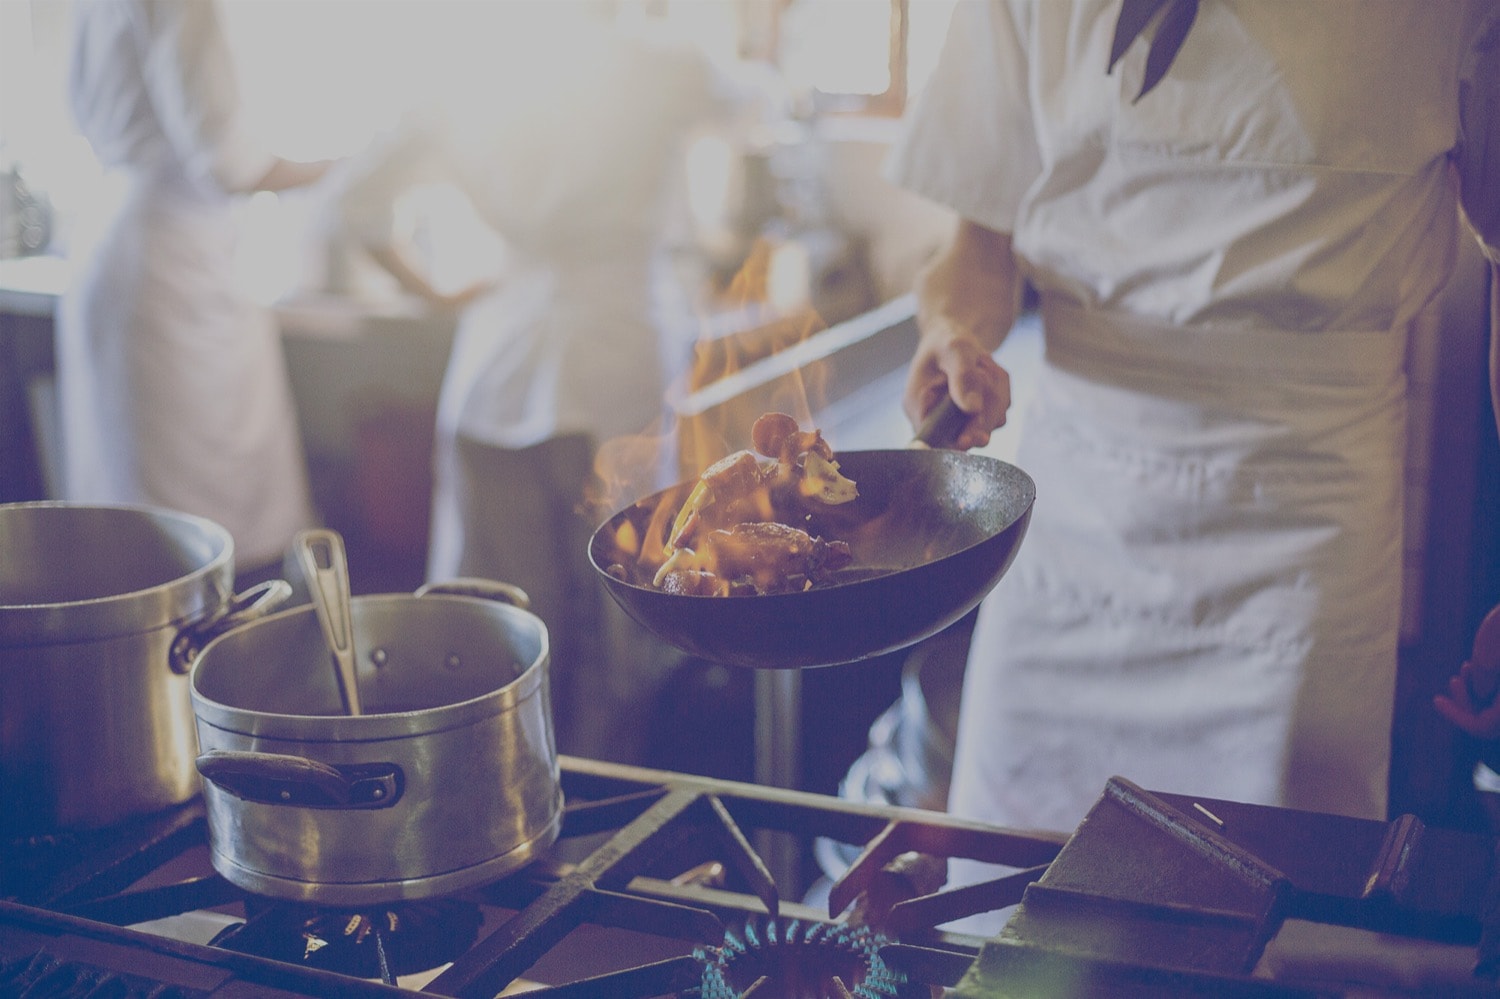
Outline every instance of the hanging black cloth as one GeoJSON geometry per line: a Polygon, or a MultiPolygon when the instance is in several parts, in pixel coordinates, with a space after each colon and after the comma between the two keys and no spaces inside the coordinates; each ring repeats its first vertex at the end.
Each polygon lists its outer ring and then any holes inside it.
{"type": "Polygon", "coordinates": [[[1117,63],[1131,44],[1165,8],[1154,36],[1151,40],[1141,89],[1134,100],[1138,101],[1163,78],[1183,43],[1197,15],[1199,0],[1123,0],[1113,39],[1107,73],[1111,73],[1117,63]]]}

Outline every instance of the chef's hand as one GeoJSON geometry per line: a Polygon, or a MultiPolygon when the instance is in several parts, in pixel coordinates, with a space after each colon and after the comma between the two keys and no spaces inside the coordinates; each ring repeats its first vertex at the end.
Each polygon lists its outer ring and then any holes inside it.
{"type": "Polygon", "coordinates": [[[1434,709],[1456,727],[1478,738],[1489,739],[1500,737],[1500,655],[1500,606],[1490,611],[1476,632],[1471,657],[1448,682],[1446,693],[1440,693],[1434,699],[1434,709]]]}
{"type": "Polygon", "coordinates": [[[1475,668],[1471,661],[1464,663],[1459,672],[1449,679],[1446,692],[1434,696],[1434,708],[1439,714],[1462,731],[1481,739],[1491,739],[1500,738],[1500,699],[1492,699],[1486,705],[1474,687],[1475,668]]]}
{"type": "Polygon", "coordinates": [[[917,320],[920,336],[903,395],[903,409],[914,428],[920,427],[925,417],[949,394],[969,418],[949,446],[961,450],[988,444],[991,431],[1004,424],[1010,401],[1009,376],[992,357],[1012,327],[1019,307],[1020,273],[1012,253],[1010,236],[968,220],[960,220],[950,241],[920,273],[917,282],[917,320]]]}
{"type": "Polygon", "coordinates": [[[914,427],[920,427],[927,415],[949,396],[969,417],[957,434],[943,445],[961,451],[989,444],[992,430],[1004,424],[1010,401],[1009,375],[982,346],[968,336],[924,337],[909,369],[902,407],[914,427]]]}

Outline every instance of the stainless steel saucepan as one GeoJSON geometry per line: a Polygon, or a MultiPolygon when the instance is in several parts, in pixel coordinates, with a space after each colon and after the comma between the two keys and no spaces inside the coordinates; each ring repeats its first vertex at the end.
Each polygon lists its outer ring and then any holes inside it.
{"type": "Polygon", "coordinates": [[[442,895],[494,880],[526,864],[555,841],[561,822],[562,796],[550,705],[548,633],[513,586],[470,580],[406,594],[356,596],[350,600],[361,713],[348,714],[315,611],[307,606],[284,611],[219,637],[202,651],[192,671],[192,689],[213,865],[228,881],[257,894],[329,905],[363,905],[442,895]]]}

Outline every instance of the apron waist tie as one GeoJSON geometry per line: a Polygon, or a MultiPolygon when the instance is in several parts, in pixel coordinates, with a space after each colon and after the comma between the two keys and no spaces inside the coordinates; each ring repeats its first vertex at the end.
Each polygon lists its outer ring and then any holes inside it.
{"type": "Polygon", "coordinates": [[[1390,383],[1404,374],[1406,338],[1402,332],[1347,330],[1299,331],[1259,328],[1186,327],[1115,313],[1090,310],[1064,299],[1044,295],[1041,305],[1048,362],[1084,376],[1103,367],[1113,381],[1134,371],[1153,380],[1168,377],[1205,381],[1268,378],[1305,386],[1341,387],[1390,383]]]}

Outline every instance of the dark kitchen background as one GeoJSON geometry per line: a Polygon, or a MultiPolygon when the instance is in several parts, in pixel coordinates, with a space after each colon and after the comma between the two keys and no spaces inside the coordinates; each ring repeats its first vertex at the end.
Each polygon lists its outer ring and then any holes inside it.
{"type": "MultiPolygon", "coordinates": [[[[822,337],[804,392],[838,448],[901,446],[911,435],[895,404],[912,331],[905,300],[915,268],[946,231],[948,217],[880,179],[879,165],[906,98],[922,83],[946,25],[948,4],[694,2],[619,4],[620,16],[652,19],[704,46],[743,92],[744,113],[695,142],[686,155],[691,218],[684,221],[676,258],[697,287],[703,330],[680,407],[686,475],[703,466],[691,450],[717,428],[745,427],[785,391],[786,371],[747,370],[793,344],[822,337]],[[734,398],[705,401],[699,390],[737,376],[734,398]],[[857,323],[856,335],[827,336],[847,320],[857,323]],[[889,47],[899,26],[901,53],[889,47]]],[[[423,306],[354,246],[322,192],[259,194],[243,203],[243,282],[255,298],[274,308],[281,325],[315,501],[327,525],[344,534],[355,593],[409,592],[422,583],[427,540],[432,422],[454,321],[423,306]]],[[[51,313],[69,274],[70,249],[86,244],[93,204],[112,195],[65,107],[64,96],[68,3],[0,3],[4,51],[0,145],[7,198],[0,278],[1,501],[55,496],[51,313]]],[[[486,94],[446,94],[439,83],[450,47],[409,45],[436,15],[471,19],[475,44],[483,46],[484,3],[272,3],[232,0],[223,8],[254,122],[284,156],[308,159],[359,156],[375,137],[439,96],[482,120],[486,94]]],[[[686,663],[651,726],[649,763],[749,779],[757,775],[753,677],[702,663],[686,663]]],[[[900,696],[903,659],[891,658],[856,685],[809,672],[804,694],[821,719],[802,732],[801,777],[778,764],[777,779],[833,793],[865,746],[868,727],[900,696]]],[[[428,186],[409,193],[396,214],[419,233],[438,283],[461,283],[497,251],[454,188],[428,186]]],[[[788,714],[802,691],[759,692],[788,714]]]]}
{"type": "MultiPolygon", "coordinates": [[[[469,891],[378,911],[313,910],[232,887],[210,868],[200,802],[101,832],[0,842],[0,990],[30,982],[38,995],[392,996],[389,984],[465,996],[513,995],[546,984],[546,996],[737,995],[778,960],[863,981],[861,996],[935,996],[967,974],[964,996],[1045,995],[1062,980],[1078,995],[1308,996],[1421,994],[1492,995],[1500,953],[1493,838],[1500,827],[1500,775],[1478,761],[1476,746],[1433,713],[1430,700],[1467,655],[1481,614],[1500,598],[1500,450],[1485,381],[1489,292],[1483,258],[1464,242],[1453,281],[1411,340],[1405,586],[1388,824],[1152,793],[1117,777],[1077,836],[993,829],[942,813],[969,619],[909,649],[851,667],[750,672],[686,658],[640,724],[650,734],[631,759],[563,759],[565,813],[557,847],[523,871],[469,891]],[[992,861],[1015,875],[944,895],[932,865],[954,857],[992,861]],[[1006,939],[966,933],[962,920],[1007,911],[1026,900],[1006,939]]],[[[898,401],[916,337],[912,280],[955,219],[883,180],[881,164],[939,49],[952,0],[614,0],[616,12],[692,38],[744,87],[744,113],[692,145],[677,262],[693,280],[703,329],[671,400],[684,478],[726,437],[742,436],[758,414],[800,400],[836,450],[903,447],[912,435],[898,401]]],[[[279,319],[314,498],[324,522],[344,536],[355,594],[408,593],[424,583],[434,411],[454,329],[360,253],[319,190],[248,198],[243,204],[242,285],[279,319]]],[[[70,0],[0,0],[0,504],[57,497],[53,316],[97,204],[113,196],[68,115],[63,94],[70,0]]],[[[419,44],[436,12],[482,15],[480,0],[225,0],[229,32],[255,122],[286,157],[352,156],[436,92],[447,50],[419,44]]],[[[460,287],[496,249],[455,188],[423,187],[398,210],[441,281],[460,287]]],[[[1035,315],[1025,311],[998,358],[1011,372],[1020,414],[1042,343],[1035,315]]],[[[1015,420],[985,450],[1012,457],[1015,420]]],[[[483,31],[452,41],[483,49],[483,31]]]]}
{"type": "MultiPolygon", "coordinates": [[[[678,249],[684,269],[698,277],[704,330],[695,350],[694,380],[678,401],[685,471],[694,471],[694,436],[749,422],[798,379],[826,436],[841,449],[900,446],[910,434],[896,401],[913,334],[909,293],[913,273],[952,224],[943,212],[884,182],[879,167],[906,102],[920,89],[946,26],[947,0],[747,2],[740,0],[643,0],[620,8],[689,35],[747,84],[757,99],[737,127],[704,137],[689,154],[692,214],[678,249]],[[775,356],[807,339],[794,361],[778,364],[775,356]],[[763,269],[755,282],[741,279],[748,266],[763,269]]],[[[425,309],[353,248],[316,193],[255,196],[244,205],[243,282],[280,318],[315,497],[326,523],[345,535],[356,593],[409,591],[423,581],[432,415],[453,323],[425,309]]],[[[1500,591],[1496,538],[1482,513],[1500,504],[1500,475],[1483,378],[1486,294],[1482,261],[1464,246],[1458,278],[1413,341],[1404,661],[1397,694],[1392,809],[1472,824],[1484,819],[1470,785],[1471,748],[1427,709],[1430,697],[1464,655],[1481,611],[1500,591]]],[[[0,5],[0,473],[0,502],[50,498],[55,476],[51,336],[55,300],[68,281],[70,248],[83,244],[92,202],[111,195],[65,110],[63,84],[69,4],[64,0],[8,0],[0,5]]],[[[424,99],[424,81],[436,80],[443,51],[403,45],[428,16],[422,3],[269,3],[229,0],[228,25],[254,119],[285,156],[315,158],[353,154],[424,99]]],[[[941,642],[874,665],[853,685],[834,671],[808,671],[800,692],[759,695],[804,698],[800,786],[834,793],[865,749],[872,724],[892,709],[875,734],[897,739],[903,672],[910,700],[922,669],[938,703],[907,705],[912,715],[940,725],[962,666],[963,625],[941,642]]],[[[650,763],[737,777],[753,777],[753,677],[704,664],[688,664],[672,702],[661,706],[650,763]]],[[[438,275],[458,283],[490,251],[453,190],[425,189],[409,195],[402,214],[422,230],[438,275]]],[[[1039,337],[1025,317],[1003,350],[1022,392],[1039,337]]],[[[874,757],[853,775],[875,787],[902,780],[874,757]]],[[[988,449],[1003,459],[1011,453],[1012,425],[988,449]]]]}
{"type": "MultiPolygon", "coordinates": [[[[955,917],[1005,908],[1063,849],[1063,836],[1019,837],[901,808],[942,809],[968,636],[968,619],[915,647],[852,667],[756,672],[684,658],[641,724],[649,736],[629,760],[565,760],[563,782],[570,810],[560,850],[520,877],[486,888],[475,913],[494,934],[438,980],[455,995],[487,995],[522,971],[542,979],[549,959],[571,983],[602,953],[655,960],[639,939],[583,940],[530,968],[554,937],[550,921],[585,910],[609,928],[650,923],[706,939],[677,901],[738,925],[740,903],[813,920],[817,890],[862,909],[875,900],[903,849],[993,859],[1026,876],[965,912],[919,907],[875,922],[925,932],[934,949],[903,954],[911,978],[951,986],[978,951],[978,941],[932,930],[955,917]],[[691,871],[654,872],[643,859],[676,824],[688,824],[688,841],[751,841],[770,869],[735,874],[668,837],[691,871]],[[511,931],[499,914],[519,911],[529,929],[511,931]],[[606,853],[624,870],[592,864],[606,853]]],[[[745,89],[744,113],[695,142],[685,164],[688,209],[675,255],[694,283],[702,330],[672,401],[683,477],[695,474],[714,444],[797,397],[836,450],[902,447],[912,436],[898,401],[916,336],[912,278],[955,220],[882,179],[881,166],[907,103],[921,88],[947,25],[949,0],[619,0],[617,11],[693,38],[745,89]]],[[[1139,918],[1154,936],[1099,963],[1130,980],[1119,994],[1142,994],[1127,964],[1144,952],[1180,948],[1196,974],[1233,970],[1284,916],[1471,947],[1478,919],[1494,959],[1494,906],[1462,872],[1490,863],[1486,845],[1500,827],[1500,775],[1478,761],[1476,746],[1433,713],[1430,700],[1466,656],[1481,614],[1500,597],[1500,451],[1485,381],[1489,294],[1484,260],[1469,241],[1457,248],[1458,274],[1412,338],[1403,640],[1392,736],[1391,813],[1432,827],[1303,818],[1226,802],[1207,803],[1235,835],[1177,843],[1197,803],[1112,784],[1090,826],[1048,871],[1015,934],[1052,942],[1046,891],[1082,906],[1100,855],[1151,870],[1182,863],[1194,890],[1169,900],[1170,926],[1139,918]],[[1183,943],[1175,919],[1198,910],[1211,944],[1183,943]],[[1290,873],[1290,886],[1268,889],[1255,878],[1261,863],[1290,873]]],[[[411,592],[424,582],[434,411],[454,329],[361,254],[318,189],[245,200],[242,284],[279,319],[315,503],[325,523],[344,536],[355,594],[411,592]]],[[[58,496],[52,317],[97,204],[113,195],[67,113],[64,96],[69,0],[0,0],[0,503],[58,496]]],[[[353,155],[435,94],[444,48],[409,45],[440,6],[477,15],[486,5],[384,0],[226,0],[230,36],[255,121],[282,155],[305,160],[353,155]]],[[[154,818],[133,845],[105,844],[97,868],[50,870],[52,842],[35,843],[48,916],[1,906],[0,981],[20,980],[3,947],[8,933],[91,932],[72,918],[131,927],[182,908],[195,920],[238,905],[222,947],[282,959],[269,940],[285,908],[224,894],[221,880],[138,872],[131,860],[201,871],[201,816],[154,818]]],[[[455,188],[425,187],[409,195],[397,214],[421,240],[438,280],[460,287],[496,249],[455,188]]],[[[698,967],[756,947],[754,939],[700,952],[689,970],[665,960],[636,973],[637,993],[616,982],[558,995],[668,994],[689,977],[709,997],[698,967]]],[[[1041,344],[1035,316],[1025,312],[1001,351],[1022,411],[1041,344]]],[[[295,984],[269,963],[224,961],[247,980],[300,995],[365,993],[317,976],[295,984]]],[[[1308,950],[1404,974],[1402,950],[1344,950],[1319,937],[1308,950]]],[[[801,943],[845,958],[866,939],[843,928],[801,943]]],[[[1283,928],[1256,975],[1278,959],[1299,968],[1295,932],[1283,928]]],[[[1260,995],[1247,979],[1180,994],[1260,995]]],[[[1009,459],[1018,427],[1013,420],[985,451],[1009,459]]],[[[909,895],[935,890],[924,872],[899,871],[909,895]]],[[[1109,902],[1105,938],[1128,919],[1109,902]]]]}

